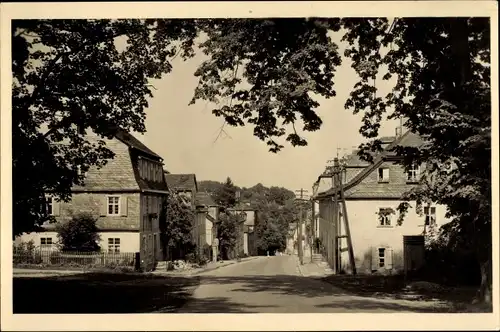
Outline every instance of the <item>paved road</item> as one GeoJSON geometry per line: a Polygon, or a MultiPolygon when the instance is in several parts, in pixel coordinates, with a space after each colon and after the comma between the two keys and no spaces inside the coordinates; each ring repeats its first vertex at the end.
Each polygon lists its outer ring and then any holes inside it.
{"type": "Polygon", "coordinates": [[[313,278],[302,277],[297,267],[297,260],[295,256],[276,256],[274,257],[261,257],[248,261],[200,274],[202,284],[194,291],[192,299],[178,312],[189,313],[302,313],[347,312],[432,312],[437,303],[386,299],[379,299],[355,296],[349,294],[329,284],[313,278]]]}

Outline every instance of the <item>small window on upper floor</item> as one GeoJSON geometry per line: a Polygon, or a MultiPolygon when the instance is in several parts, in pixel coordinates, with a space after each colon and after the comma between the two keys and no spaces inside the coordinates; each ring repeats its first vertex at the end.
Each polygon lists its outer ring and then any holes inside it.
{"type": "Polygon", "coordinates": [[[435,225],[436,223],[436,207],[428,206],[426,207],[424,207],[425,223],[425,225],[435,225]]]}
{"type": "Polygon", "coordinates": [[[420,166],[415,164],[411,166],[407,172],[407,183],[415,183],[419,182],[420,178],[420,166]]]}
{"type": "Polygon", "coordinates": [[[382,167],[378,169],[378,182],[381,183],[385,183],[389,182],[389,168],[383,167],[382,167]]]}
{"type": "Polygon", "coordinates": [[[107,213],[109,215],[119,215],[120,211],[120,196],[108,196],[107,199],[107,208],[108,206],[107,213]]]}
{"type": "Polygon", "coordinates": [[[378,216],[378,225],[379,227],[383,227],[392,226],[392,215],[396,212],[391,208],[379,208],[379,210],[377,214],[378,216]]]}
{"type": "Polygon", "coordinates": [[[47,215],[53,215],[53,197],[48,196],[47,198],[46,196],[46,211],[47,215]]]}

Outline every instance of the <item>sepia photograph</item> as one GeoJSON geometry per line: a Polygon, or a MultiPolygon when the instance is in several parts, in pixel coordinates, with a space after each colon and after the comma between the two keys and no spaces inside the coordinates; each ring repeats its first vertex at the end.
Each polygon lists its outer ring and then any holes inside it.
{"type": "MultiPolygon", "coordinates": [[[[21,314],[50,315],[71,314],[84,321],[82,314],[155,314],[168,320],[169,314],[433,314],[494,315],[498,329],[498,68],[496,3],[480,0],[477,10],[464,10],[462,15],[417,11],[374,11],[373,15],[314,10],[303,2],[304,12],[283,9],[289,2],[274,2],[275,10],[267,12],[253,1],[229,14],[189,11],[197,3],[149,4],[126,16],[112,12],[119,4],[109,4],[108,13],[93,9],[98,17],[85,17],[76,6],[60,15],[47,9],[39,15],[16,16],[15,4],[2,4],[2,51],[2,314],[6,311],[16,321],[21,314]],[[184,14],[174,14],[183,4],[184,14]]],[[[218,321],[218,328],[232,330],[235,325],[218,321]]],[[[283,315],[283,321],[300,317],[283,315]]],[[[82,13],[92,12],[88,3],[82,13]]]]}

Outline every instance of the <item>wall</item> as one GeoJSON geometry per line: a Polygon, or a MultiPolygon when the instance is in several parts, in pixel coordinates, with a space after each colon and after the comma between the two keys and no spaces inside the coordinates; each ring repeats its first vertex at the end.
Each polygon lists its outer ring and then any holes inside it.
{"type": "Polygon", "coordinates": [[[245,211],[246,215],[246,219],[244,223],[244,225],[250,226],[255,224],[255,212],[252,210],[247,210],[245,211]]]}
{"type": "Polygon", "coordinates": [[[249,254],[249,250],[248,243],[249,243],[248,238],[248,233],[246,232],[244,233],[243,242],[243,250],[244,254],[248,255],[249,254]]]}
{"type": "Polygon", "coordinates": [[[146,257],[150,260],[163,260],[164,258],[162,245],[160,239],[159,214],[162,208],[162,205],[167,202],[164,202],[165,196],[158,194],[141,194],[141,200],[142,202],[140,211],[141,219],[141,251],[141,256],[146,257]]]}
{"type": "Polygon", "coordinates": [[[319,203],[318,201],[314,201],[313,203],[314,213],[314,236],[317,238],[319,238],[320,230],[320,226],[319,203]]]}
{"type": "Polygon", "coordinates": [[[86,193],[80,192],[72,194],[72,199],[69,203],[60,202],[59,212],[56,218],[58,222],[63,222],[71,219],[75,214],[82,213],[88,213],[96,217],[97,221],[96,225],[101,229],[139,230],[140,226],[140,198],[139,193],[86,193]],[[107,198],[109,195],[116,196],[120,196],[121,205],[120,208],[120,215],[108,216],[106,212],[107,206],[107,198]]]}
{"type": "MultiPolygon", "coordinates": [[[[391,226],[380,226],[377,213],[379,208],[391,208],[396,209],[400,202],[399,200],[351,200],[346,202],[350,229],[357,269],[361,272],[371,272],[372,248],[385,247],[392,249],[392,269],[399,270],[403,268],[403,235],[421,235],[424,229],[425,217],[417,214],[414,208],[416,203],[409,203],[412,207],[408,212],[402,225],[398,227],[396,223],[398,217],[397,213],[391,217],[391,226]]],[[[445,218],[446,206],[436,206],[436,222],[438,227],[449,221],[445,218]]],[[[342,266],[347,268],[348,264],[348,252],[342,252],[342,266]]],[[[341,239],[341,248],[347,247],[347,239],[341,239]]],[[[343,222],[341,222],[340,233],[345,235],[343,222]]]]}
{"type": "MultiPolygon", "coordinates": [[[[120,252],[134,253],[140,251],[140,245],[139,241],[140,237],[138,232],[100,232],[99,234],[101,238],[99,242],[102,251],[107,252],[108,250],[108,238],[120,238],[120,252]]],[[[24,234],[16,238],[14,242],[16,244],[23,242],[28,242],[33,239],[35,247],[40,247],[40,240],[43,236],[43,238],[48,237],[52,238],[53,243],[55,244],[59,242],[58,241],[57,232],[39,232],[35,233],[24,234]]],[[[54,244],[53,250],[57,248],[54,244]]]]}
{"type": "Polygon", "coordinates": [[[108,238],[120,238],[120,252],[140,252],[140,234],[137,232],[101,232],[100,234],[101,238],[100,245],[103,251],[108,251],[108,238]]]}
{"type": "Polygon", "coordinates": [[[45,237],[51,237],[54,244],[58,243],[58,241],[57,232],[49,231],[45,231],[47,232],[39,232],[25,233],[15,238],[14,243],[16,245],[18,245],[22,243],[26,243],[30,241],[34,242],[35,247],[40,247],[41,243],[41,242],[40,238],[45,237]]]}
{"type": "Polygon", "coordinates": [[[210,246],[212,246],[213,238],[213,222],[206,218],[205,221],[205,243],[210,246]]]}

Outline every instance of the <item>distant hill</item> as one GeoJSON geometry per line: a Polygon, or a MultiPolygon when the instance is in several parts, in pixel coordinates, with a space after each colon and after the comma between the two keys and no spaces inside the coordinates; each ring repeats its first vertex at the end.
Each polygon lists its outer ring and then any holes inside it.
{"type": "MultiPolygon", "coordinates": [[[[294,199],[295,195],[294,192],[283,187],[275,186],[267,187],[259,183],[249,188],[236,186],[235,184],[237,190],[241,190],[241,196],[243,202],[251,203],[253,206],[262,204],[263,203],[271,203],[273,202],[281,206],[286,205],[289,201],[294,199]]],[[[217,195],[217,193],[224,185],[224,183],[211,180],[198,181],[198,190],[206,192],[212,195],[217,195]]]]}

